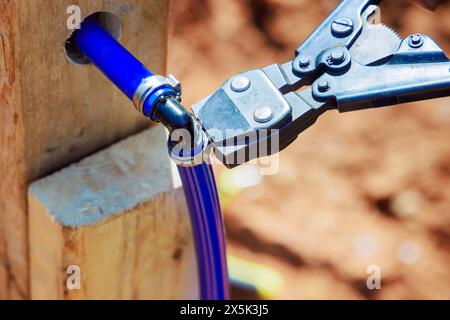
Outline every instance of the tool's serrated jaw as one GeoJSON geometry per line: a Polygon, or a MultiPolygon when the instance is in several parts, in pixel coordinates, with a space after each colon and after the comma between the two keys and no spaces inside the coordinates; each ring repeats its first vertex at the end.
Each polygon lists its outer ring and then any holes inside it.
{"type": "Polygon", "coordinates": [[[375,62],[386,58],[394,54],[398,49],[401,43],[402,39],[396,31],[385,25],[379,22],[379,8],[373,5],[368,7],[366,11],[363,14],[363,23],[362,30],[360,35],[352,46],[350,52],[353,60],[363,65],[369,65],[375,62]]]}
{"type": "Polygon", "coordinates": [[[391,32],[391,36],[394,37],[399,40],[402,41],[403,38],[400,35],[396,30],[382,23],[380,24],[385,28],[386,28],[391,32]]]}

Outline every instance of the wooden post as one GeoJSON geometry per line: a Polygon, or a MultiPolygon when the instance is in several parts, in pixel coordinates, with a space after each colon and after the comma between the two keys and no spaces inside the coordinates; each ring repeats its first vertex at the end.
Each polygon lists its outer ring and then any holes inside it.
{"type": "Polygon", "coordinates": [[[122,22],[121,42],[142,61],[157,73],[165,73],[169,4],[169,0],[142,1],[138,0],[61,0],[57,1],[39,0],[0,0],[0,200],[0,298],[28,298],[30,293],[28,236],[27,191],[29,183],[79,159],[145,128],[148,122],[134,111],[129,101],[93,67],[76,65],[66,58],[64,44],[71,32],[65,24],[68,16],[66,12],[69,5],[79,5],[83,17],[99,11],[106,11],[115,14],[122,22]]]}
{"type": "Polygon", "coordinates": [[[29,192],[31,276],[31,295],[33,299],[184,299],[197,297],[197,287],[195,254],[189,221],[179,178],[175,168],[168,159],[166,146],[167,136],[164,129],[159,126],[132,137],[56,173],[32,184],[29,192]]]}

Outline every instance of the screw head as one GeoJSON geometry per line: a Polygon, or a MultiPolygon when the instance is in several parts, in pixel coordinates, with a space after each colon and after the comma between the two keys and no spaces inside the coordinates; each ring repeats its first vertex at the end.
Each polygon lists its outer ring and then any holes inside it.
{"type": "Polygon", "coordinates": [[[423,44],[423,38],[420,34],[416,34],[409,37],[409,41],[408,43],[411,48],[418,48],[422,46],[423,44]]]}
{"type": "Polygon", "coordinates": [[[260,107],[255,109],[253,114],[255,122],[265,123],[269,122],[273,117],[273,112],[271,108],[267,106],[263,106],[265,107],[260,107]]]}
{"type": "Polygon", "coordinates": [[[301,56],[298,61],[299,61],[299,66],[302,68],[306,68],[310,65],[310,61],[308,57],[302,56],[301,56]]]}
{"type": "Polygon", "coordinates": [[[354,25],[353,21],[349,18],[341,18],[334,20],[331,26],[332,33],[337,37],[346,37],[350,35],[353,31],[354,29],[354,25]]]}
{"type": "Polygon", "coordinates": [[[345,59],[345,53],[340,49],[335,49],[331,52],[330,56],[331,62],[335,64],[339,64],[343,62],[345,59]]]}
{"type": "Polygon", "coordinates": [[[328,91],[330,89],[329,84],[327,81],[323,80],[321,80],[318,84],[318,90],[323,93],[324,92],[328,91]]]}
{"type": "Polygon", "coordinates": [[[239,75],[241,76],[235,76],[232,80],[230,86],[233,91],[238,92],[243,92],[249,89],[251,84],[251,81],[245,76],[239,75]]]}

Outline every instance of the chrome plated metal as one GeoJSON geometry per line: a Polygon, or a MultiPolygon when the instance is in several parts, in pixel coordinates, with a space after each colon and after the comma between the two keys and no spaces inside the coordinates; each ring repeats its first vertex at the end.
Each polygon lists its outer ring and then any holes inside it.
{"type": "Polygon", "coordinates": [[[207,98],[192,107],[194,115],[201,125],[214,149],[226,166],[233,167],[242,163],[234,161],[240,152],[246,152],[244,162],[260,156],[258,143],[270,139],[277,139],[279,148],[270,149],[271,153],[280,151],[294,141],[301,132],[313,124],[323,112],[336,108],[340,111],[345,111],[391,105],[406,102],[450,95],[450,62],[436,43],[427,36],[418,34],[402,39],[395,31],[380,23],[380,11],[377,4],[382,1],[358,0],[344,0],[305,41],[297,50],[293,60],[283,64],[276,64],[242,73],[225,82],[220,88],[207,98]],[[272,111],[270,117],[260,119],[254,110],[269,105],[272,111]],[[237,90],[233,82],[242,77],[249,79],[251,86],[242,86],[246,90],[237,90]],[[269,137],[264,135],[265,130],[273,130],[269,137]]]}

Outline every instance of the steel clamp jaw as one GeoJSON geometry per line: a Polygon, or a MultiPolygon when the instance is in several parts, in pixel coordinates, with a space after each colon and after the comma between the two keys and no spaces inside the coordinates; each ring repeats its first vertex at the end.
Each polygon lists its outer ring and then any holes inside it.
{"type": "Polygon", "coordinates": [[[450,96],[450,61],[439,46],[430,38],[424,35],[416,34],[404,39],[396,53],[386,61],[375,62],[368,66],[362,65],[357,62],[353,61],[351,68],[343,75],[335,77],[327,73],[321,76],[313,85],[313,97],[319,101],[333,101],[340,112],[369,108],[386,106],[415,101],[447,96],[450,96]],[[324,81],[329,83],[329,88],[326,92],[322,92],[318,89],[319,83],[324,81]]]}
{"type": "Polygon", "coordinates": [[[278,152],[293,142],[300,133],[313,124],[324,111],[337,108],[340,112],[395,104],[450,95],[450,62],[442,51],[428,36],[414,35],[403,40],[392,30],[382,24],[375,24],[379,14],[378,1],[347,0],[342,2],[296,51],[296,57],[288,63],[247,71],[233,77],[214,93],[192,107],[194,115],[202,126],[212,145],[218,158],[228,167],[234,167],[255,158],[278,152]]]}

